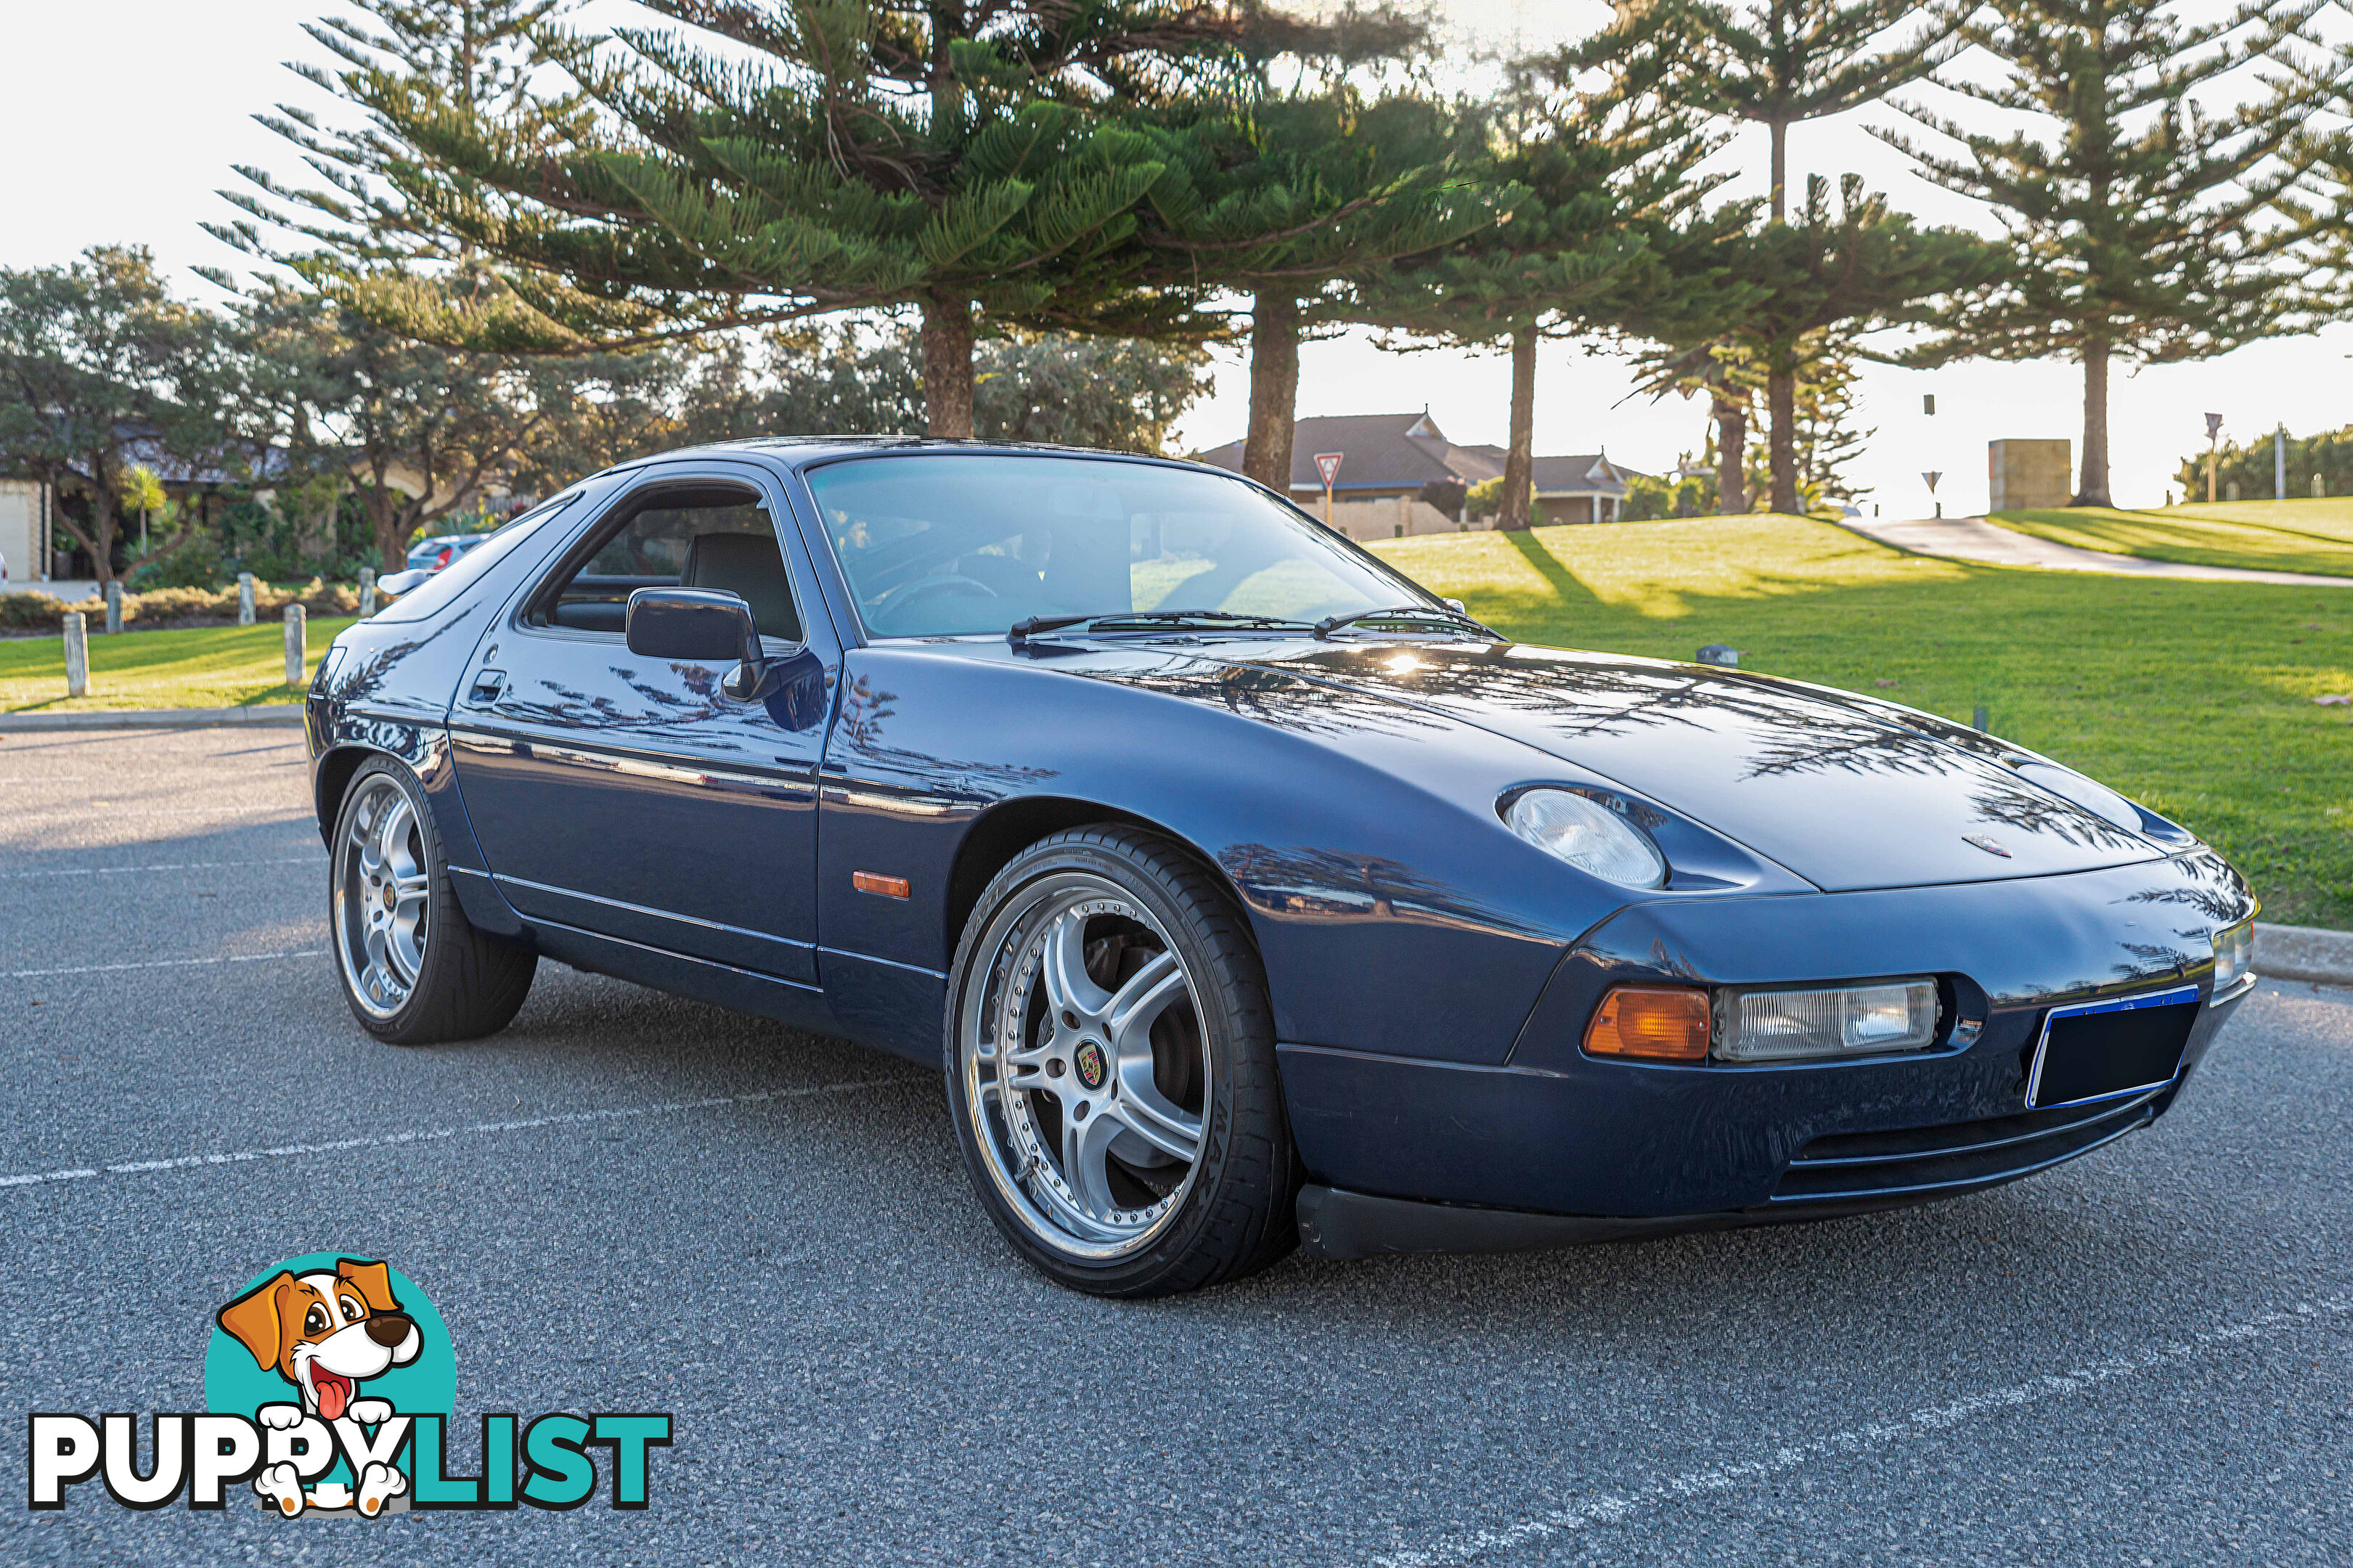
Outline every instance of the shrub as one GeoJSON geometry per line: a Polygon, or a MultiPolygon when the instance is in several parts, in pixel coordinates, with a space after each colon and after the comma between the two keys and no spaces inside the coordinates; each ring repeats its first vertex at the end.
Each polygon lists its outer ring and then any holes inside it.
{"type": "Polygon", "coordinates": [[[126,580],[126,589],[140,593],[166,588],[216,588],[228,573],[218,541],[207,533],[193,533],[174,548],[135,569],[126,580]]]}

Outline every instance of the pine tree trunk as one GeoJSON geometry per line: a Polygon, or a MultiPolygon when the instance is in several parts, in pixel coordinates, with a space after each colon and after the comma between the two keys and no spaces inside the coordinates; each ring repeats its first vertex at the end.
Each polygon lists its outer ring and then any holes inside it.
{"type": "Polygon", "coordinates": [[[2079,489],[2071,505],[2111,507],[2108,437],[2107,397],[2110,349],[2106,341],[2096,337],[2086,342],[2083,353],[2084,374],[2083,458],[2079,489]]]}
{"type": "Polygon", "coordinates": [[[1531,526],[1533,476],[1533,427],[1537,337],[1533,326],[1516,328],[1512,334],[1512,382],[1509,434],[1502,502],[1494,527],[1498,531],[1525,531],[1531,526]]]}
{"type": "Polygon", "coordinates": [[[1747,437],[1747,409],[1740,401],[1719,396],[1715,403],[1714,411],[1718,429],[1718,510],[1725,515],[1745,515],[1751,508],[1746,488],[1746,450],[1747,437]]]}
{"type": "Polygon", "coordinates": [[[970,300],[954,296],[935,295],[925,301],[922,327],[923,376],[928,434],[934,438],[971,438],[974,435],[974,331],[970,300]]]}
{"type": "Polygon", "coordinates": [[[1770,510],[1786,515],[1795,515],[1799,511],[1796,457],[1796,377],[1793,370],[1775,369],[1768,372],[1767,387],[1769,426],[1770,510]]]}
{"type": "Polygon", "coordinates": [[[1786,216],[1787,146],[1788,124],[1777,120],[1770,122],[1770,185],[1769,210],[1772,220],[1783,220],[1786,216]]]}
{"type": "Polygon", "coordinates": [[[1251,336],[1250,395],[1242,463],[1242,473],[1282,494],[1289,495],[1293,470],[1295,408],[1299,371],[1299,310],[1295,296],[1261,290],[1254,296],[1251,336]]]}

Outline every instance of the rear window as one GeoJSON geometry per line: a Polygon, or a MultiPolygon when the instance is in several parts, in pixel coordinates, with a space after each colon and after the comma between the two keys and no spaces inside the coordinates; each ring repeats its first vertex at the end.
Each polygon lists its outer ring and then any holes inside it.
{"type": "Polygon", "coordinates": [[[452,602],[541,525],[562,513],[579,498],[580,490],[566,492],[501,526],[427,581],[377,613],[374,621],[398,623],[425,619],[452,602]]]}

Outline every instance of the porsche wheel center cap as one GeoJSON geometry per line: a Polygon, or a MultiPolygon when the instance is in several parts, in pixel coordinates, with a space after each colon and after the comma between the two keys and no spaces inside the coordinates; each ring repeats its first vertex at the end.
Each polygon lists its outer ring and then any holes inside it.
{"type": "Polygon", "coordinates": [[[1101,1089],[1108,1080],[1108,1059],[1103,1047],[1096,1041],[1090,1039],[1082,1042],[1072,1056],[1073,1069],[1082,1086],[1091,1093],[1101,1089]]]}

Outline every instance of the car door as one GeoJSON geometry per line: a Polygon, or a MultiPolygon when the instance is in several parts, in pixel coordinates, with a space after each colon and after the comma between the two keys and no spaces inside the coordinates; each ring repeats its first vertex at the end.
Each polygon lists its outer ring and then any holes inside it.
{"type": "Polygon", "coordinates": [[[840,656],[814,591],[805,547],[773,475],[756,465],[706,461],[655,467],[624,489],[485,635],[459,688],[450,722],[459,789],[487,864],[503,894],[522,915],[805,984],[817,983],[815,909],[816,773],[821,756],[828,691],[840,656]],[[766,658],[784,672],[763,700],[736,700],[721,689],[726,667],[636,657],[623,640],[627,595],[638,586],[683,584],[737,591],[752,605],[766,658]]]}

